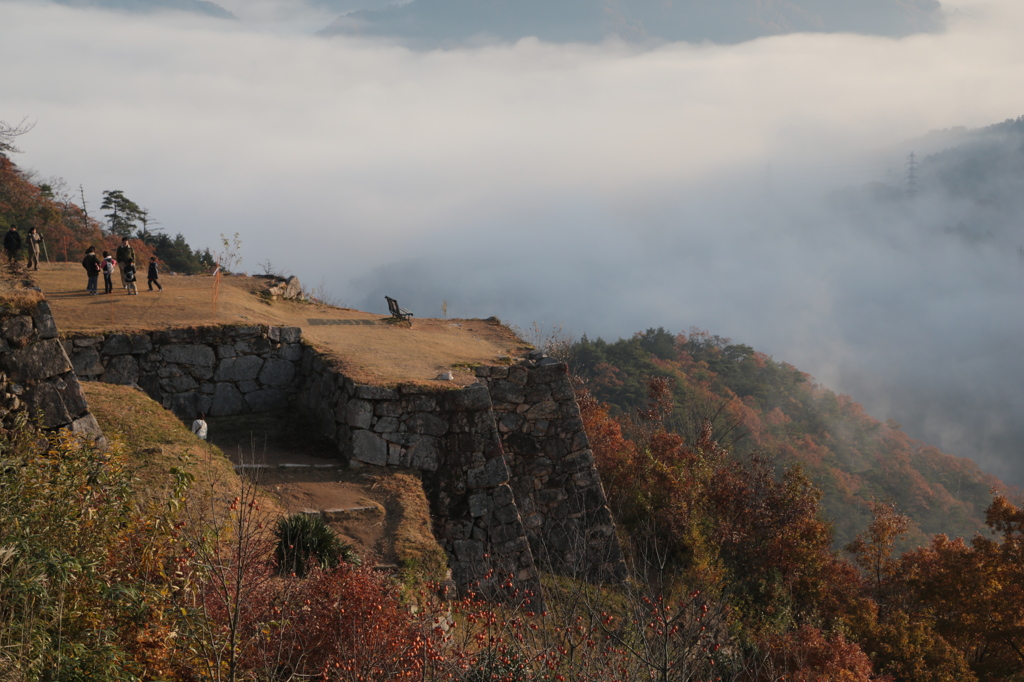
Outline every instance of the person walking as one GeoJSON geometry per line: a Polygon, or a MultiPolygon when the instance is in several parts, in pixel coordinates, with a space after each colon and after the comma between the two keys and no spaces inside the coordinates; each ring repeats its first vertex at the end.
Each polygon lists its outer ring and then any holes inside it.
{"type": "Polygon", "coordinates": [[[87,285],[87,290],[90,295],[97,295],[97,291],[98,277],[101,270],[101,263],[95,252],[95,247],[89,246],[86,252],[82,264],[87,273],[88,280],[87,285]]]}
{"type": "Polygon", "coordinates": [[[38,271],[40,247],[43,241],[43,238],[34,225],[29,230],[26,239],[28,247],[28,253],[27,268],[33,270],[38,271]]]}
{"type": "Polygon", "coordinates": [[[117,249],[115,255],[115,259],[118,265],[120,272],[120,277],[122,286],[127,289],[128,285],[125,276],[125,267],[129,261],[134,262],[135,257],[134,248],[130,245],[128,237],[122,237],[121,244],[117,249]]]}
{"type": "Polygon", "coordinates": [[[107,251],[103,252],[102,270],[105,288],[105,294],[111,294],[113,289],[112,275],[116,265],[114,260],[107,251]]]}
{"type": "Polygon", "coordinates": [[[126,283],[126,287],[129,295],[138,295],[136,282],[137,278],[136,274],[136,270],[133,259],[129,258],[122,269],[122,275],[126,283]]]}
{"type": "Polygon", "coordinates": [[[192,433],[202,440],[207,440],[208,432],[208,426],[205,420],[205,414],[202,412],[198,412],[195,420],[193,421],[191,429],[192,433]]]}
{"type": "Polygon", "coordinates": [[[4,248],[9,261],[13,264],[17,259],[18,252],[22,245],[22,240],[20,235],[17,230],[16,226],[12,225],[9,231],[4,238],[4,248]]]}
{"type": "Polygon", "coordinates": [[[162,290],[162,286],[158,280],[159,277],[157,260],[155,256],[152,256],[149,264],[147,273],[148,287],[148,291],[153,291],[154,283],[160,292],[162,290]]]}

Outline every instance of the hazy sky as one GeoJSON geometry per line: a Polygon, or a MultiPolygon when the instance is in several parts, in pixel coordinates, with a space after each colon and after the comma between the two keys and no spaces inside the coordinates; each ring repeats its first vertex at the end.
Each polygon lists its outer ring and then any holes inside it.
{"type": "Polygon", "coordinates": [[[655,325],[679,331],[694,325],[754,346],[813,374],[837,391],[849,392],[879,418],[895,417],[912,432],[1016,482],[1024,482],[1024,427],[1015,426],[1024,410],[1024,369],[1019,360],[1024,279],[1015,250],[1024,233],[978,249],[935,236],[950,207],[936,204],[899,220],[888,214],[854,216],[827,200],[832,190],[878,180],[899,184],[910,141],[933,129],[982,126],[1024,114],[1024,4],[1011,0],[951,4],[948,32],[896,40],[848,35],[791,35],[730,46],[675,44],[644,50],[621,44],[555,45],[529,40],[474,49],[418,52],[379,42],[312,37],[334,14],[278,0],[221,2],[242,19],[236,22],[181,15],[128,16],[43,3],[0,1],[0,120],[37,122],[15,162],[84,189],[96,213],[104,189],[122,189],[173,234],[180,231],[195,245],[216,247],[218,234],[240,232],[248,270],[267,259],[310,284],[323,282],[348,304],[384,313],[386,292],[421,316],[439,316],[445,298],[451,316],[498,316],[519,325],[564,323],[568,332],[613,338],[655,325]]]}

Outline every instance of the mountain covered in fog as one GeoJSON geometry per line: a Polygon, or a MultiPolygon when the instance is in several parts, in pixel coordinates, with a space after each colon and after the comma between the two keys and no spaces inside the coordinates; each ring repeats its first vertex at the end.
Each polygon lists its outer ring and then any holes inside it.
{"type": "Polygon", "coordinates": [[[613,36],[635,42],[676,41],[736,43],[764,36],[798,32],[850,32],[876,35],[897,36],[943,28],[942,9],[937,0],[744,0],[506,0],[417,0],[379,10],[362,10],[343,15],[324,31],[325,35],[348,34],[395,37],[422,46],[463,44],[469,42],[514,41],[529,36],[552,42],[597,42],[613,36]]]}
{"type": "Polygon", "coordinates": [[[161,12],[185,12],[201,14],[217,18],[236,19],[235,15],[219,5],[207,0],[54,0],[60,4],[73,7],[93,7],[102,9],[142,14],[147,14],[161,12]]]}

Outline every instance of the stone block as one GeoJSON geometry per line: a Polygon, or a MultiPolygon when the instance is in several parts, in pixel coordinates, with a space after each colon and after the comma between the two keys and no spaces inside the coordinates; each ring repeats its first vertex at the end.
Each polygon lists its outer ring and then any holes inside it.
{"type": "Polygon", "coordinates": [[[33,312],[32,317],[37,337],[41,339],[49,339],[58,337],[58,329],[52,315],[51,309],[46,301],[40,301],[33,312]]]}
{"type": "Polygon", "coordinates": [[[45,339],[32,344],[23,349],[16,350],[0,355],[0,364],[12,380],[19,382],[24,382],[30,380],[38,380],[64,373],[72,369],[71,363],[58,339],[45,339]]]}
{"type": "Polygon", "coordinates": [[[388,443],[388,464],[392,466],[398,466],[403,464],[405,449],[404,447],[396,443],[388,443]]]}
{"type": "Polygon", "coordinates": [[[549,386],[544,384],[537,384],[526,391],[525,403],[526,402],[534,404],[552,400],[552,392],[549,386]]]}
{"type": "Polygon", "coordinates": [[[462,562],[476,562],[483,561],[484,557],[484,546],[482,542],[474,540],[457,540],[454,543],[455,556],[462,562]]]}
{"type": "Polygon", "coordinates": [[[94,438],[100,438],[104,436],[98,423],[93,415],[89,413],[73,421],[70,426],[70,430],[74,433],[76,433],[90,436],[94,438]]]}
{"type": "Polygon", "coordinates": [[[410,448],[420,441],[430,437],[424,437],[419,435],[406,432],[392,432],[388,433],[383,433],[382,436],[386,441],[399,444],[410,448]]]}
{"type": "Polygon", "coordinates": [[[301,362],[303,355],[303,350],[301,345],[296,343],[282,346],[279,350],[279,356],[293,363],[297,364],[301,362]]]}
{"type": "Polygon", "coordinates": [[[148,335],[144,334],[137,334],[130,337],[132,354],[141,354],[150,352],[153,348],[152,342],[148,335]]]}
{"type": "Polygon", "coordinates": [[[160,386],[162,391],[166,393],[180,393],[193,391],[198,388],[197,382],[191,377],[187,375],[160,379],[160,386]]]}
{"type": "Polygon", "coordinates": [[[76,347],[87,347],[101,345],[104,340],[104,336],[97,336],[93,337],[87,337],[77,338],[73,340],[73,345],[76,347]]]}
{"type": "Polygon", "coordinates": [[[206,345],[192,344],[168,345],[162,349],[161,353],[165,362],[191,366],[213,366],[216,360],[214,350],[206,345]]]}
{"type": "Polygon", "coordinates": [[[438,439],[427,436],[419,438],[412,447],[408,454],[409,464],[411,468],[428,471],[437,471],[439,466],[441,455],[441,447],[438,439]]]}
{"type": "Polygon", "coordinates": [[[362,385],[355,386],[355,396],[362,400],[396,400],[400,397],[398,391],[388,388],[376,386],[362,385]]]}
{"type": "MultiPolygon", "coordinates": [[[[172,395],[165,399],[165,406],[180,418],[187,420],[191,420],[200,409],[199,395],[193,391],[186,393],[180,393],[172,395]]],[[[212,409],[208,411],[212,415],[212,409]]]]}
{"type": "Polygon", "coordinates": [[[236,342],[234,345],[236,352],[240,355],[257,355],[271,351],[272,345],[269,339],[261,337],[257,337],[236,342]]]}
{"type": "Polygon", "coordinates": [[[89,410],[86,398],[78,380],[72,372],[53,380],[70,415],[75,418],[84,414],[89,410]]]}
{"type": "Polygon", "coordinates": [[[497,402],[520,403],[525,402],[527,393],[525,386],[509,381],[499,380],[492,383],[489,388],[489,393],[492,401],[497,402]]]}
{"type": "Polygon", "coordinates": [[[244,380],[236,383],[237,388],[244,394],[250,393],[260,389],[260,383],[254,380],[244,380]]]}
{"type": "Polygon", "coordinates": [[[470,511],[470,515],[475,518],[484,516],[492,511],[493,507],[493,501],[490,495],[486,493],[477,493],[469,496],[468,500],[470,511]]]}
{"type": "Polygon", "coordinates": [[[148,374],[140,377],[137,383],[148,396],[155,401],[162,404],[163,400],[163,393],[160,387],[160,379],[156,376],[152,374],[148,374]]]}
{"type": "Polygon", "coordinates": [[[264,361],[257,356],[250,355],[241,357],[229,358],[220,361],[213,378],[217,382],[252,380],[256,379],[263,365],[264,361]]]}
{"type": "Polygon", "coordinates": [[[264,362],[258,376],[259,380],[264,386],[277,387],[283,387],[289,385],[295,377],[295,365],[291,362],[282,358],[271,358],[264,362]]]}
{"type": "Polygon", "coordinates": [[[107,336],[102,348],[102,352],[104,356],[127,355],[132,353],[132,343],[130,337],[125,334],[111,334],[107,336]]]}
{"type": "Polygon", "coordinates": [[[350,426],[362,429],[368,429],[372,421],[374,408],[372,403],[362,400],[352,400],[347,403],[345,410],[345,421],[350,426]]]}
{"type": "Polygon", "coordinates": [[[254,412],[263,412],[287,407],[288,403],[288,395],[285,391],[278,389],[262,389],[249,393],[245,394],[244,399],[250,410],[254,412]]]}
{"type": "Polygon", "coordinates": [[[76,374],[83,376],[89,376],[103,373],[104,368],[100,359],[100,353],[93,347],[85,347],[74,352],[71,358],[73,367],[76,374]]]}
{"type": "Polygon", "coordinates": [[[31,317],[26,315],[19,315],[21,316],[10,317],[4,320],[0,325],[0,334],[13,348],[24,348],[28,343],[34,334],[33,321],[31,317]]]}
{"type": "Polygon", "coordinates": [[[379,416],[395,417],[399,417],[407,412],[400,401],[380,401],[375,404],[374,413],[379,416]]]}
{"type": "Polygon", "coordinates": [[[136,383],[139,377],[139,370],[137,361],[130,355],[118,355],[109,359],[106,364],[105,370],[99,379],[105,383],[127,385],[136,383]]]}
{"type": "Polygon", "coordinates": [[[551,398],[557,401],[575,400],[576,396],[571,384],[568,379],[551,383],[551,398]]]}
{"type": "Polygon", "coordinates": [[[569,473],[574,473],[594,467],[593,453],[589,450],[583,450],[564,458],[563,463],[564,470],[569,473]]]}
{"type": "Polygon", "coordinates": [[[559,417],[559,404],[553,401],[549,400],[531,406],[524,414],[525,418],[529,420],[539,420],[537,419],[550,420],[559,417]]]}
{"type": "Polygon", "coordinates": [[[377,421],[373,428],[373,430],[379,433],[384,433],[397,432],[399,429],[399,420],[394,417],[380,417],[377,421]]]}
{"type": "Polygon", "coordinates": [[[214,374],[214,369],[212,365],[186,365],[189,374],[197,380],[204,381],[212,379],[214,374]]]}
{"type": "Polygon", "coordinates": [[[486,386],[480,384],[476,384],[457,391],[451,391],[444,394],[445,408],[452,410],[463,410],[467,411],[478,410],[489,410],[491,406],[490,397],[486,386]]]}
{"type": "Polygon", "coordinates": [[[519,518],[519,514],[517,508],[513,505],[509,504],[495,509],[494,514],[499,523],[504,524],[510,524],[516,522],[519,518]]]}
{"type": "Polygon", "coordinates": [[[380,436],[364,429],[358,429],[353,432],[353,450],[352,457],[359,461],[380,466],[386,465],[388,456],[387,444],[380,436]]]}
{"type": "Polygon", "coordinates": [[[220,382],[215,384],[215,389],[211,399],[211,404],[209,410],[210,416],[220,416],[241,414],[246,411],[246,405],[243,396],[233,384],[228,382],[220,382]]]}
{"type": "Polygon", "coordinates": [[[28,389],[25,396],[25,402],[29,405],[30,414],[33,418],[38,420],[43,428],[56,428],[70,424],[73,418],[65,405],[58,388],[53,381],[43,381],[28,389]]]}
{"type": "Polygon", "coordinates": [[[519,366],[514,366],[509,368],[507,380],[525,386],[527,382],[528,375],[528,371],[526,368],[519,366]]]}
{"type": "Polygon", "coordinates": [[[283,344],[298,344],[301,340],[301,335],[302,331],[300,327],[280,327],[280,342],[283,344]]]}
{"type": "Polygon", "coordinates": [[[217,346],[216,351],[218,359],[235,358],[237,354],[233,345],[224,344],[217,346]]]}
{"type": "Polygon", "coordinates": [[[438,436],[444,435],[448,430],[448,424],[440,418],[430,413],[415,413],[405,422],[409,431],[425,435],[438,436]]]}
{"type": "Polygon", "coordinates": [[[515,497],[512,492],[512,488],[506,484],[504,485],[500,485],[494,489],[490,495],[494,500],[497,507],[504,507],[514,503],[515,497]]]}

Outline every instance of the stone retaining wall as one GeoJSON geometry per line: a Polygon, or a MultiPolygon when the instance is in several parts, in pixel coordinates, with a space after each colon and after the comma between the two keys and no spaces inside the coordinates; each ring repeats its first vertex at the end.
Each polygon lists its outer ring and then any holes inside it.
{"type": "Polygon", "coordinates": [[[215,416],[265,411],[287,407],[298,389],[301,377],[297,370],[304,351],[299,328],[252,325],[175,329],[132,334],[113,333],[87,336],[79,335],[64,339],[64,346],[78,375],[84,379],[96,379],[107,383],[137,385],[158,402],[182,418],[191,418],[199,411],[215,416]]]}
{"type": "Polygon", "coordinates": [[[511,484],[519,511],[523,516],[532,550],[540,565],[557,572],[602,581],[617,581],[626,578],[626,570],[606,497],[594,461],[566,364],[544,358],[533,368],[522,365],[507,367],[479,367],[475,373],[487,385],[506,461],[511,471],[511,484]]]}
{"type": "Polygon", "coordinates": [[[300,369],[305,380],[296,398],[297,407],[312,418],[322,434],[333,439],[350,462],[419,469],[433,516],[435,536],[448,555],[453,580],[462,591],[473,590],[495,599],[514,593],[533,595],[533,604],[538,610],[543,603],[535,562],[513,494],[486,387],[479,385],[457,390],[412,386],[393,388],[359,385],[326,365],[312,350],[308,350],[300,369]]]}
{"type": "Polygon", "coordinates": [[[58,331],[47,302],[41,302],[13,307],[6,305],[0,306],[0,405],[0,417],[5,428],[13,427],[19,414],[27,412],[43,428],[49,430],[64,428],[98,438],[102,438],[102,432],[90,411],[71,362],[58,338],[58,331]]]}

